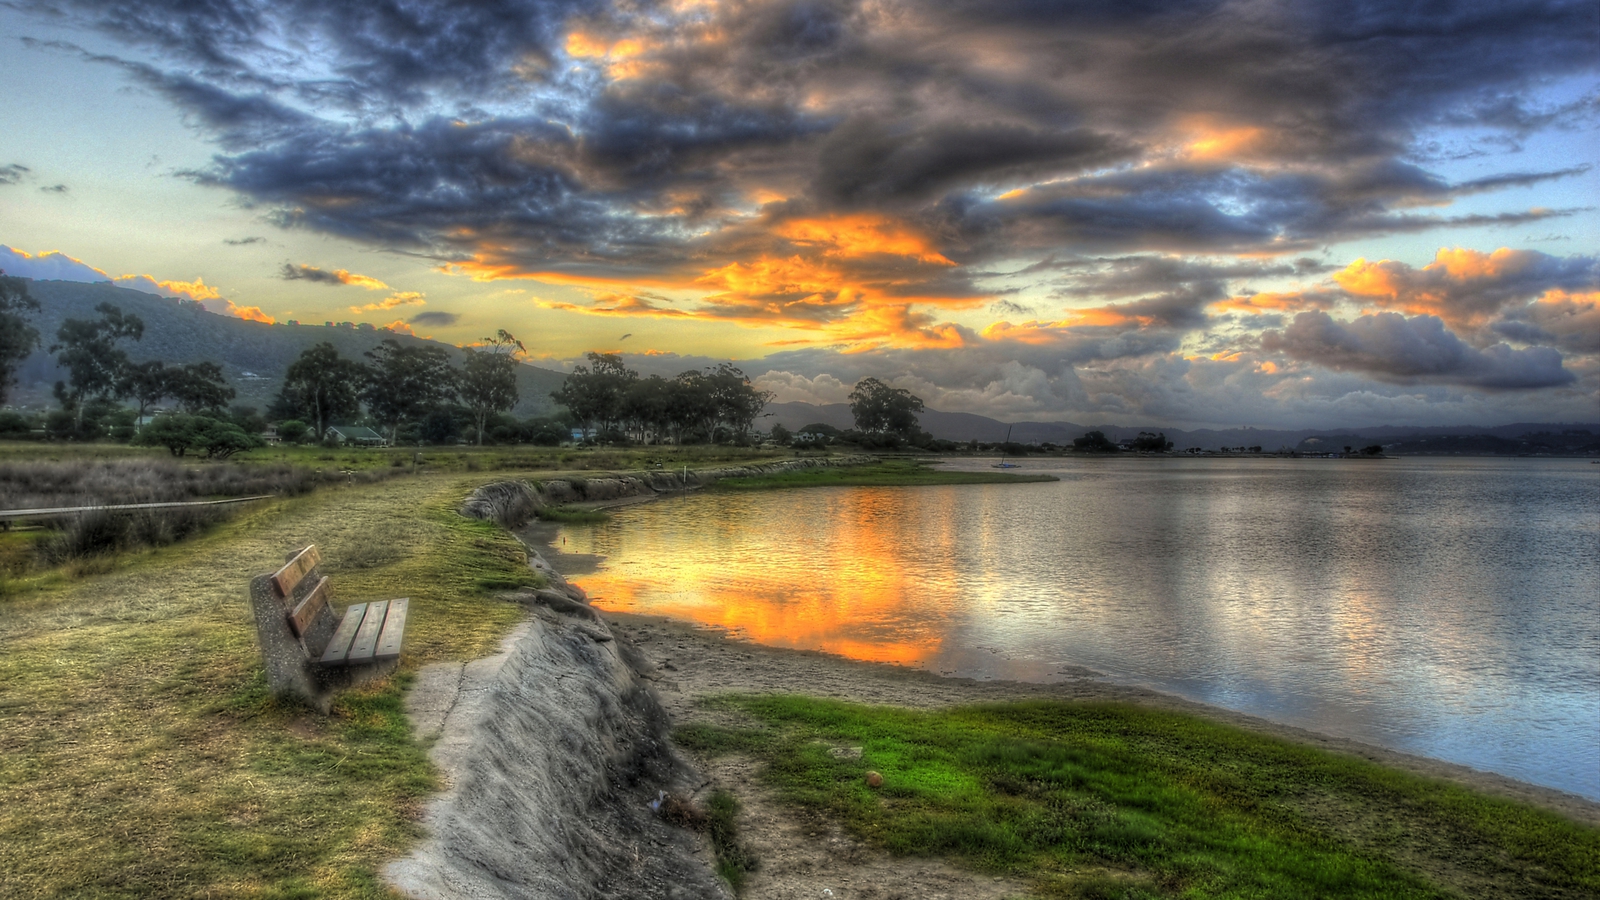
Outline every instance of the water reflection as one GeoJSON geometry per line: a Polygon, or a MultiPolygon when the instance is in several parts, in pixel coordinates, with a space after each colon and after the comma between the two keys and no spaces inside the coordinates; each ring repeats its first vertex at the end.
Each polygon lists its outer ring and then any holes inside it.
{"type": "Polygon", "coordinates": [[[1581,462],[1532,460],[1312,461],[1105,461],[1061,462],[1062,482],[1038,485],[816,490],[756,495],[696,495],[621,510],[607,526],[565,529],[569,550],[603,555],[602,570],[578,579],[603,606],[669,615],[737,630],[753,640],[974,676],[1050,681],[1066,666],[1086,666],[1119,678],[1307,727],[1461,762],[1600,798],[1600,478],[1581,462]]]}

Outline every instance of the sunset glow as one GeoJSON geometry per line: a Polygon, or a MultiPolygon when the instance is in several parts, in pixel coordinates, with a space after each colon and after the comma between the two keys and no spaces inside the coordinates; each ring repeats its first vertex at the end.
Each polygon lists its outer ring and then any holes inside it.
{"type": "Polygon", "coordinates": [[[244,0],[248,14],[214,21],[153,9],[142,33],[91,7],[54,17],[6,9],[0,27],[21,40],[0,150],[0,268],[30,277],[109,281],[256,319],[358,320],[381,328],[423,320],[446,341],[463,342],[502,327],[530,338],[531,357],[562,370],[639,326],[652,329],[641,365],[701,367],[725,361],[789,385],[849,383],[868,375],[915,389],[932,408],[1016,419],[1282,425],[1586,420],[1600,391],[1589,300],[1600,288],[1600,228],[1587,199],[1600,194],[1592,100],[1600,86],[1592,18],[1552,0],[1523,0],[1496,13],[1457,3],[1436,11],[1451,36],[1413,28],[1400,10],[1313,4],[1267,16],[1246,4],[1221,4],[1198,20],[1188,7],[1067,7],[677,2],[653,6],[512,3],[500,12],[446,1],[297,18],[284,7],[244,0]],[[73,121],[115,121],[136,91],[142,116],[120,126],[129,149],[62,164],[58,146],[92,147],[73,121]],[[1418,351],[1457,361],[1419,380],[1406,361],[1418,351]],[[36,98],[83,97],[77,118],[36,98]],[[1239,366],[1222,390],[1207,365],[1239,366]]]}

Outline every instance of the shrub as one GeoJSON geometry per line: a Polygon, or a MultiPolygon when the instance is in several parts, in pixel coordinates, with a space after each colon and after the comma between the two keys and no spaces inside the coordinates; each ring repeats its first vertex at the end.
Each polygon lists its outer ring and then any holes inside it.
{"type": "Polygon", "coordinates": [[[291,419],[278,423],[277,432],[281,440],[287,443],[298,444],[306,440],[310,431],[310,426],[301,420],[291,419]]]}

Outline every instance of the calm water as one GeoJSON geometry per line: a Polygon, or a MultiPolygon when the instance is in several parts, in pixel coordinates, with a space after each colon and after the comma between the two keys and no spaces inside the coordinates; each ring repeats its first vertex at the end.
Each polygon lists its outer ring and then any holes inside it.
{"type": "Polygon", "coordinates": [[[610,524],[565,529],[566,550],[604,555],[600,570],[577,578],[604,607],[669,615],[734,629],[757,641],[919,666],[967,676],[1053,681],[1067,665],[1294,725],[1449,760],[1600,799],[1600,468],[1579,460],[1154,460],[1027,461],[1062,478],[1059,483],[921,488],[837,488],[737,495],[694,495],[618,510],[610,524]]]}

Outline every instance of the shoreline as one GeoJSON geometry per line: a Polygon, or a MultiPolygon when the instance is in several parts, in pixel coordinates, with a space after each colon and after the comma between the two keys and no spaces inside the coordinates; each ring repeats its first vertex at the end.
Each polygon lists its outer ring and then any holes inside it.
{"type": "MultiPolygon", "coordinates": [[[[1021,700],[1070,700],[1118,702],[1189,715],[1300,744],[1366,760],[1547,810],[1588,826],[1600,828],[1600,801],[1489,771],[1283,723],[1139,686],[1113,683],[1089,669],[1073,666],[1067,680],[1045,683],[949,676],[921,668],[852,659],[825,651],[795,649],[761,644],[718,627],[668,617],[595,607],[622,639],[632,642],[665,675],[656,687],[675,722],[693,715],[693,701],[720,693],[788,693],[923,708],[1021,700]],[[664,642],[652,633],[658,631],[683,658],[661,653],[664,642]],[[747,661],[740,668],[728,669],[725,660],[742,655],[747,661]]],[[[537,520],[514,532],[547,569],[575,580],[594,570],[601,560],[586,554],[565,554],[551,543],[562,526],[537,520]]],[[[629,505],[654,498],[646,497],[598,505],[629,505]]]]}

